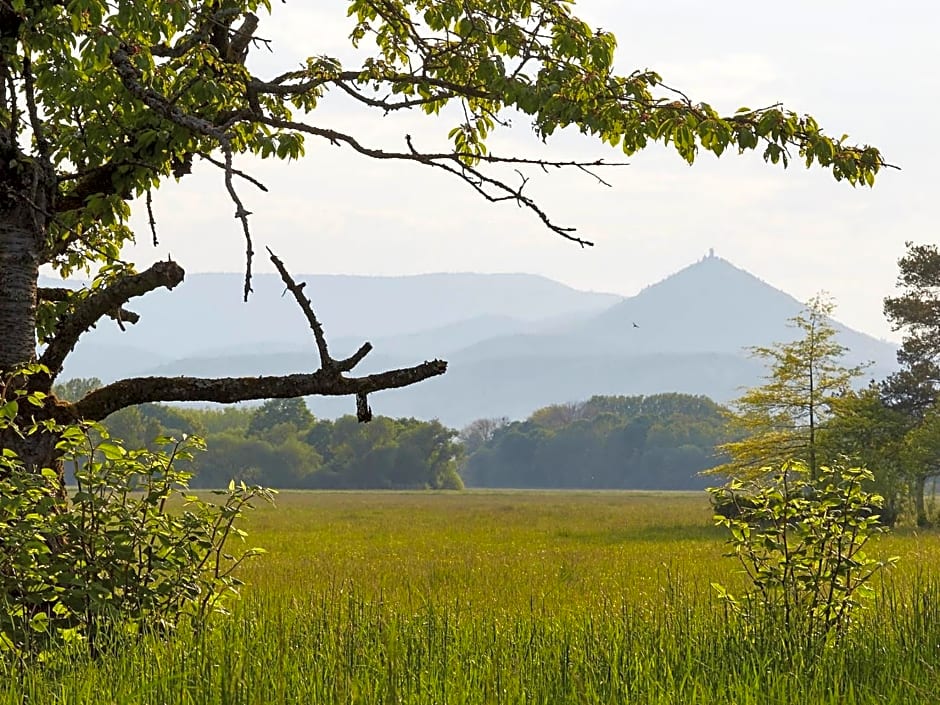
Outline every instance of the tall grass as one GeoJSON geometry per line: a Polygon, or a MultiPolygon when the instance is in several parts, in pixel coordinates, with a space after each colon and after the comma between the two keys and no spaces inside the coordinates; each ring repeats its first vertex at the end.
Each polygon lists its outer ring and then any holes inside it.
{"type": "Polygon", "coordinates": [[[233,615],[205,634],[180,633],[166,643],[145,638],[116,645],[111,656],[95,661],[65,654],[53,662],[24,668],[7,666],[0,684],[0,703],[521,703],[904,703],[940,702],[940,547],[936,535],[899,534],[880,540],[874,551],[902,555],[902,565],[879,583],[878,595],[841,646],[808,653],[789,653],[784,635],[738,630],[710,592],[710,582],[735,583],[735,563],[724,557],[721,531],[712,527],[704,496],[636,493],[505,493],[441,494],[286,494],[274,510],[262,509],[252,517],[251,540],[271,551],[244,572],[251,587],[233,615]]]}

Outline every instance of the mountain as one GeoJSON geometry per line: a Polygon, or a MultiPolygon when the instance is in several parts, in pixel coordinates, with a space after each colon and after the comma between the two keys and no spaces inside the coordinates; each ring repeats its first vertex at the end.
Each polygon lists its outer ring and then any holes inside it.
{"type": "MultiPolygon", "coordinates": [[[[589,316],[546,334],[514,335],[490,338],[460,351],[459,356],[478,360],[523,355],[537,349],[540,356],[605,355],[629,356],[659,354],[717,353],[739,356],[748,348],[792,340],[794,334],[785,323],[803,309],[803,303],[720,257],[710,255],[594,316],[589,316]]],[[[895,366],[897,346],[834,322],[839,342],[847,348],[846,362],[850,364],[875,363],[872,372],[882,372],[895,366]]]]}
{"type": "MultiPolygon", "coordinates": [[[[754,346],[770,346],[777,342],[793,340],[794,334],[786,329],[786,321],[802,311],[804,303],[772,286],[750,273],[712,254],[657,283],[569,331],[569,335],[582,336],[617,347],[621,352],[687,352],[691,349],[703,352],[740,353],[743,349],[754,346]]],[[[855,364],[871,361],[880,367],[894,367],[896,360],[896,346],[834,322],[839,342],[847,348],[846,361],[855,364]]]]}
{"type": "MultiPolygon", "coordinates": [[[[367,338],[376,346],[356,371],[364,374],[442,356],[450,362],[447,374],[409,388],[377,393],[370,400],[378,414],[435,418],[457,427],[483,416],[523,417],[545,404],[586,399],[595,394],[649,394],[674,391],[705,395],[725,403],[760,381],[764,369],[743,348],[792,340],[786,321],[802,309],[801,302],[721,258],[709,256],[628,298],[578,291],[543,278],[527,275],[442,274],[402,277],[303,276],[338,358],[350,354],[367,338]]],[[[257,275],[254,295],[247,305],[239,302],[239,275],[196,275],[152,304],[145,298],[130,307],[142,314],[142,322],[123,335],[107,323],[83,338],[64,376],[97,376],[107,379],[129,374],[230,376],[286,373],[313,369],[316,352],[304,321],[273,276],[257,275]]],[[[835,323],[840,341],[850,350],[846,363],[874,361],[865,378],[882,378],[895,368],[896,346],[835,323]]],[[[315,414],[329,417],[354,411],[354,403],[349,399],[315,398],[308,400],[315,414]]]]}
{"type": "MultiPolygon", "coordinates": [[[[598,312],[622,299],[612,294],[579,291],[543,277],[525,274],[430,274],[398,277],[377,277],[334,275],[298,275],[296,279],[307,283],[306,290],[330,339],[356,338],[346,342],[355,350],[364,340],[393,339],[410,355],[413,351],[404,336],[451,340],[441,354],[486,337],[528,330],[531,323],[548,320],[564,320],[598,312]]],[[[99,376],[106,377],[116,359],[127,360],[123,355],[109,356],[103,351],[119,346],[134,348],[165,360],[207,355],[218,356],[276,353],[309,349],[311,334],[293,299],[282,296],[285,287],[276,274],[256,274],[253,279],[254,292],[246,303],[241,300],[242,278],[239,274],[191,274],[172,291],[159,290],[131,302],[127,307],[141,314],[141,322],[123,332],[106,321],[82,337],[78,347],[93,346],[102,355],[99,376]]],[[[153,365],[142,357],[139,372],[153,365]]],[[[77,376],[70,360],[65,374],[77,376]]],[[[46,279],[40,285],[63,285],[46,279]]]]}
{"type": "MultiPolygon", "coordinates": [[[[447,375],[388,400],[395,413],[436,414],[450,423],[463,423],[477,417],[506,415],[518,419],[549,403],[582,400],[596,394],[647,394],[672,391],[706,395],[721,403],[733,400],[745,389],[760,383],[765,371],[761,362],[751,357],[745,348],[792,341],[796,333],[786,323],[803,309],[803,303],[719,257],[709,256],[599,313],[544,332],[496,336],[452,353],[447,375]]],[[[870,363],[859,383],[883,378],[896,369],[896,346],[834,322],[838,340],[847,348],[846,365],[870,363]]],[[[335,408],[317,399],[312,405],[323,413],[335,408]]]]}

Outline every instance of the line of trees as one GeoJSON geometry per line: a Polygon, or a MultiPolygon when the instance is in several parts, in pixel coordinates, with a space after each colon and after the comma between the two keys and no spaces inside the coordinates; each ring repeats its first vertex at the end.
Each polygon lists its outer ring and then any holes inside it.
{"type": "MultiPolygon", "coordinates": [[[[159,436],[199,435],[207,440],[207,450],[197,455],[192,465],[195,487],[221,487],[233,479],[280,488],[317,489],[455,489],[467,486],[486,487],[666,489],[700,489],[709,482],[698,474],[716,463],[715,445],[725,440],[725,410],[705,397],[677,394],[647,396],[596,396],[585,402],[551,405],[535,411],[526,421],[512,422],[505,418],[476,420],[459,433],[435,421],[378,417],[366,425],[349,415],[335,420],[316,420],[301,399],[274,399],[256,407],[194,408],[149,403],[112,414],[104,424],[109,434],[136,447],[145,447],[159,436]]],[[[55,390],[62,399],[80,398],[101,383],[93,379],[71,379],[55,390]]]]}
{"type": "Polygon", "coordinates": [[[474,422],[460,433],[468,454],[460,474],[468,486],[482,487],[628,489],[703,489],[709,482],[698,474],[716,464],[715,446],[725,440],[725,417],[721,407],[706,397],[671,393],[649,396],[596,396],[583,403],[550,405],[535,412],[525,421],[511,423],[504,419],[486,419],[474,422]]]}
{"type": "MultiPolygon", "coordinates": [[[[231,479],[278,488],[311,489],[456,489],[463,487],[457,468],[464,449],[456,440],[457,432],[435,421],[379,417],[364,425],[351,415],[334,420],[316,420],[302,399],[272,399],[257,407],[189,408],[151,403],[122,410],[108,417],[104,425],[108,433],[134,447],[144,447],[160,436],[200,435],[207,440],[207,449],[192,460],[193,487],[225,487],[231,479]]],[[[101,384],[98,379],[73,379],[57,388],[57,394],[66,399],[78,397],[101,384]]]]}

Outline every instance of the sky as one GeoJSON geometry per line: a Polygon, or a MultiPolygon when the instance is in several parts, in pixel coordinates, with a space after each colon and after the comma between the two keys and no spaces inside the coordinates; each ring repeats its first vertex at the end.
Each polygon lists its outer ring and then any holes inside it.
{"type": "MultiPolygon", "coordinates": [[[[618,39],[617,70],[653,69],[670,85],[725,112],[783,102],[790,110],[813,115],[828,134],[879,147],[888,161],[902,168],[882,172],[873,190],[836,182],[827,170],[766,165],[759,155],[702,155],[691,168],[673,152],[657,145],[629,159],[630,165],[603,171],[608,188],[577,172],[533,173],[527,191],[562,225],[577,227],[579,235],[597,244],[584,249],[548,231],[533,214],[512,204],[487,204],[464,183],[416,164],[376,162],[311,138],[304,159],[290,163],[241,157],[235,165],[263,181],[270,191],[265,194],[242,182],[238,188],[251,216],[256,252],[269,245],[294,272],[402,275],[432,272],[523,272],[539,274],[580,289],[631,295],[701,258],[709,250],[802,300],[826,290],[837,300],[837,319],[880,338],[899,339],[882,316],[882,298],[893,293],[905,241],[936,242],[940,163],[938,136],[940,100],[940,5],[924,0],[887,3],[868,0],[796,0],[780,5],[741,0],[629,2],[625,0],[581,0],[574,11],[593,26],[613,31],[618,39]]],[[[242,271],[245,247],[218,169],[198,164],[191,177],[164,186],[153,196],[160,244],[151,246],[143,204],[136,204],[133,223],[141,237],[124,255],[142,267],[171,255],[189,272],[242,271]]],[[[308,55],[332,55],[352,62],[344,3],[276,2],[272,16],[263,17],[258,35],[271,40],[272,53],[257,52],[250,67],[262,77],[297,67],[308,55]]],[[[340,129],[373,146],[402,150],[407,133],[424,149],[443,146],[456,117],[368,113],[338,95],[327,97],[307,119],[316,125],[340,129]]],[[[521,118],[490,142],[491,153],[559,158],[624,160],[619,151],[567,130],[541,145],[521,118]]],[[[259,254],[256,271],[273,271],[259,254]]]]}

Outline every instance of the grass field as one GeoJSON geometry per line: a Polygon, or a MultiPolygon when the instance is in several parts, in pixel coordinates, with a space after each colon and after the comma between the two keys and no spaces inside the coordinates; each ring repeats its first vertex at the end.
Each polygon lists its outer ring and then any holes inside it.
{"type": "Polygon", "coordinates": [[[120,652],[95,662],[71,657],[25,669],[8,669],[0,686],[0,703],[528,703],[940,703],[940,537],[906,531],[878,539],[870,553],[901,556],[900,565],[878,583],[877,601],[861,615],[846,645],[786,659],[773,635],[746,637],[731,627],[709,584],[741,585],[734,560],[723,557],[723,533],[713,526],[704,494],[652,493],[465,492],[461,493],[283,493],[275,508],[260,508],[249,517],[250,543],[269,550],[243,571],[249,585],[233,616],[203,635],[182,634],[165,643],[146,641],[124,645],[120,652]]]}

